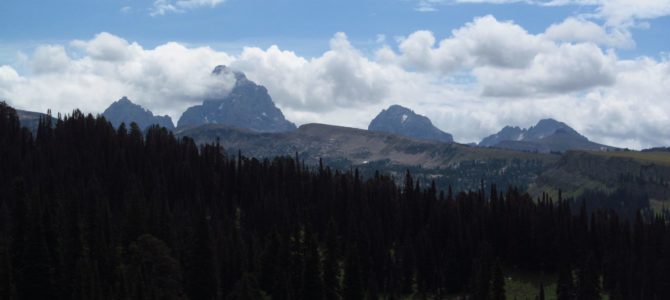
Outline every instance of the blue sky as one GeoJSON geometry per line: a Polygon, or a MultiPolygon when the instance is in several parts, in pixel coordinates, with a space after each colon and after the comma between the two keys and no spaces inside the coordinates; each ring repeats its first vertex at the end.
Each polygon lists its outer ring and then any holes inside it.
{"type": "Polygon", "coordinates": [[[66,0],[60,1],[4,0],[0,4],[0,98],[23,109],[68,111],[76,107],[96,113],[102,111],[108,104],[124,95],[156,112],[168,114],[176,121],[185,108],[228,86],[224,79],[211,79],[209,73],[216,64],[231,65],[266,87],[288,118],[297,123],[322,122],[362,128],[383,108],[398,102],[430,117],[438,127],[454,134],[457,141],[474,142],[506,125],[528,127],[544,116],[563,120],[596,141],[625,147],[638,148],[670,144],[665,129],[670,125],[669,80],[670,24],[670,0],[390,0],[350,1],[230,0],[66,0]]]}
{"type": "MultiPolygon", "coordinates": [[[[382,34],[389,38],[406,35],[417,30],[430,30],[439,38],[447,37],[456,28],[478,16],[491,14],[502,20],[512,20],[532,33],[543,32],[549,25],[562,21],[565,17],[593,12],[594,6],[574,5],[548,7],[519,3],[505,4],[451,4],[435,6],[435,11],[427,12],[418,11],[417,1],[407,0],[376,0],[358,1],[336,0],[319,1],[309,0],[228,0],[213,7],[208,6],[160,15],[151,15],[154,1],[82,0],[47,1],[23,0],[3,0],[0,4],[0,41],[4,44],[19,50],[29,48],[45,42],[63,42],[92,36],[100,32],[109,32],[150,47],[170,41],[177,41],[193,44],[204,44],[225,50],[238,50],[243,45],[267,47],[273,44],[292,49],[301,55],[315,55],[327,49],[329,40],[335,32],[346,32],[352,42],[363,49],[373,45],[377,35],[382,34]]],[[[667,30],[670,26],[670,17],[645,20],[649,27],[632,29],[637,47],[621,51],[620,55],[626,57],[642,55],[658,56],[660,52],[670,50],[670,38],[667,30]]],[[[12,57],[5,56],[2,63],[11,63],[12,57]]]]}

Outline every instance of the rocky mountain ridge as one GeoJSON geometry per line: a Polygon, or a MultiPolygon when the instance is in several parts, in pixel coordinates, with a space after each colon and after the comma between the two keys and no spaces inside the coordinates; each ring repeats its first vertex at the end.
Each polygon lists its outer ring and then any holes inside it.
{"type": "Polygon", "coordinates": [[[234,71],[224,66],[216,66],[211,76],[234,75],[236,82],[229,94],[221,98],[207,99],[201,104],[188,108],[182,115],[178,122],[178,128],[184,128],[210,124],[219,124],[248,129],[260,132],[281,132],[293,130],[297,127],[292,123],[286,120],[281,110],[277,108],[266,88],[251,81],[242,72],[234,71]]]}
{"type": "Polygon", "coordinates": [[[166,128],[171,131],[175,129],[171,118],[167,115],[163,116],[154,115],[151,111],[133,102],[125,96],[120,99],[109,106],[102,114],[107,120],[111,122],[114,127],[118,127],[122,123],[129,125],[133,122],[137,124],[141,130],[153,125],[158,125],[166,128]]]}
{"type": "Polygon", "coordinates": [[[453,138],[451,134],[444,132],[433,125],[430,119],[422,115],[417,114],[410,109],[399,105],[393,105],[386,109],[382,110],[371,122],[368,127],[368,130],[373,131],[392,133],[410,137],[418,139],[445,142],[453,142],[453,138]]]}

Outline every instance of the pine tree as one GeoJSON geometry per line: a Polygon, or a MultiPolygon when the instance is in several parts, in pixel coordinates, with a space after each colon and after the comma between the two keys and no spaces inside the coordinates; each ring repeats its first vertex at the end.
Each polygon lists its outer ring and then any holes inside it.
{"type": "Polygon", "coordinates": [[[45,239],[40,210],[36,200],[32,200],[29,219],[32,220],[27,229],[25,240],[24,249],[21,258],[21,263],[20,274],[17,285],[20,298],[25,299],[50,299],[55,297],[53,285],[53,268],[51,264],[50,255],[45,239]]]}
{"type": "Polygon", "coordinates": [[[359,300],[364,298],[364,292],[363,281],[361,277],[360,262],[359,264],[358,253],[355,248],[350,250],[345,263],[344,283],[343,290],[343,299],[359,300]]]}
{"type": "Polygon", "coordinates": [[[319,300],[324,298],[323,288],[323,284],[321,276],[321,261],[318,249],[318,243],[315,237],[311,233],[311,231],[306,229],[305,232],[304,242],[305,244],[303,280],[304,280],[303,291],[304,299],[310,299],[319,300]]]}
{"type": "Polygon", "coordinates": [[[265,248],[261,257],[260,268],[261,268],[260,277],[260,288],[264,291],[271,293],[278,273],[282,271],[278,262],[279,258],[278,253],[280,245],[280,235],[274,230],[266,239],[265,248]]]}
{"type": "Polygon", "coordinates": [[[596,262],[593,256],[589,255],[584,266],[579,270],[577,280],[577,300],[583,300],[600,299],[601,297],[600,277],[596,262]]]}
{"type": "Polygon", "coordinates": [[[0,299],[16,299],[16,292],[11,261],[11,256],[9,250],[9,240],[10,236],[9,227],[10,223],[9,216],[9,212],[5,202],[0,203],[0,299]]]}
{"type": "Polygon", "coordinates": [[[339,273],[340,269],[338,259],[336,230],[334,222],[331,220],[328,225],[326,235],[326,252],[324,262],[323,278],[325,297],[328,300],[335,300],[339,299],[340,285],[339,273]]]}
{"type": "Polygon", "coordinates": [[[149,298],[172,300],[178,300],[185,299],[182,284],[181,269],[177,260],[172,257],[170,248],[162,241],[150,235],[142,235],[130,247],[130,261],[139,272],[143,285],[141,292],[146,294],[149,298]]]}
{"type": "Polygon", "coordinates": [[[7,247],[3,246],[0,240],[0,299],[6,299],[10,300],[16,299],[16,291],[12,275],[13,271],[11,265],[9,254],[7,247]]]}
{"type": "Polygon", "coordinates": [[[473,270],[472,272],[473,278],[471,282],[473,299],[478,300],[486,300],[491,299],[491,294],[492,288],[491,284],[492,280],[492,267],[490,255],[490,246],[486,242],[481,245],[480,253],[473,263],[473,270]]]}
{"type": "Polygon", "coordinates": [[[572,273],[568,265],[561,265],[559,268],[559,272],[556,291],[557,295],[557,300],[571,300],[575,299],[574,292],[574,281],[572,273]]]}
{"type": "Polygon", "coordinates": [[[249,273],[245,273],[239,281],[235,285],[233,291],[225,298],[228,300],[261,300],[265,298],[265,297],[259,287],[258,283],[253,275],[249,273]]]}
{"type": "Polygon", "coordinates": [[[196,222],[195,235],[191,245],[187,268],[187,292],[191,300],[207,300],[214,299],[217,294],[217,283],[215,271],[215,262],[213,254],[213,249],[210,234],[210,229],[208,221],[209,217],[205,217],[202,213],[196,222]]]}
{"type": "Polygon", "coordinates": [[[505,287],[504,289],[505,284],[504,277],[501,266],[499,261],[496,261],[493,268],[493,276],[491,285],[491,289],[492,300],[506,300],[505,291],[505,287]]]}

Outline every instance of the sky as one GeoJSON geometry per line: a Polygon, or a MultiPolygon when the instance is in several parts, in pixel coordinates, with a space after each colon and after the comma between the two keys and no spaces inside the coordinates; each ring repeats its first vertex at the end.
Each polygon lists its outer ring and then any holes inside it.
{"type": "Polygon", "coordinates": [[[0,2],[0,99],[19,109],[68,113],[77,108],[89,113],[101,113],[108,105],[124,96],[158,114],[169,114],[175,123],[186,108],[230,91],[231,79],[210,74],[216,65],[226,65],[245,73],[248,78],[264,86],[289,120],[299,125],[314,122],[365,128],[378,112],[393,104],[400,104],[429,117],[438,128],[453,134],[456,142],[476,142],[506,126],[530,127],[545,117],[563,121],[596,142],[635,149],[670,145],[670,0],[322,0],[63,0],[59,1],[5,0],[0,2]]]}

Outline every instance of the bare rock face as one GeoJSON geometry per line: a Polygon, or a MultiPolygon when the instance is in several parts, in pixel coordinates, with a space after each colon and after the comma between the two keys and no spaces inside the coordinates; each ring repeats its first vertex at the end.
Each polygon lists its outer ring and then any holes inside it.
{"type": "Polygon", "coordinates": [[[233,71],[224,66],[218,66],[213,70],[213,75],[228,75],[232,73],[236,80],[235,86],[227,96],[217,99],[206,99],[203,104],[188,108],[179,119],[178,128],[186,128],[209,124],[219,124],[261,132],[282,132],[295,130],[297,126],[286,120],[280,109],[276,107],[266,88],[247,79],[244,73],[233,71]]]}

